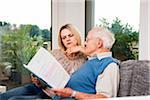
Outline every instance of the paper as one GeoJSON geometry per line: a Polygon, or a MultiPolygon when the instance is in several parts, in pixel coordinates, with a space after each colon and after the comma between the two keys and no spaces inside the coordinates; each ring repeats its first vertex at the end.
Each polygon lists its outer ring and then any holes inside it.
{"type": "Polygon", "coordinates": [[[28,64],[29,65],[24,65],[24,67],[31,71],[31,72],[37,76],[41,79],[45,81],[47,84],[53,88],[64,88],[68,81],[69,81],[70,77],[69,75],[61,65],[53,56],[52,54],[45,49],[41,47],[39,50],[34,56],[28,64]]]}

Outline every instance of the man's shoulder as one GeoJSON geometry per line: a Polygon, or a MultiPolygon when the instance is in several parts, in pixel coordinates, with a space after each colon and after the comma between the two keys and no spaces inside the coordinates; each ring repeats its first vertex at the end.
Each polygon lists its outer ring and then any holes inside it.
{"type": "Polygon", "coordinates": [[[108,69],[113,71],[114,70],[118,70],[119,68],[118,64],[114,62],[113,62],[109,64],[107,68],[108,69]]]}

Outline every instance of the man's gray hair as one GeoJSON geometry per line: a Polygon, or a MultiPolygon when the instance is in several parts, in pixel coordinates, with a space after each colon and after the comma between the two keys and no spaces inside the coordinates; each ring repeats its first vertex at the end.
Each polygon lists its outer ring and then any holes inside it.
{"type": "Polygon", "coordinates": [[[104,48],[111,49],[115,41],[115,38],[113,33],[106,28],[104,27],[95,27],[93,28],[94,32],[94,36],[97,38],[100,38],[103,42],[103,44],[104,48]]]}

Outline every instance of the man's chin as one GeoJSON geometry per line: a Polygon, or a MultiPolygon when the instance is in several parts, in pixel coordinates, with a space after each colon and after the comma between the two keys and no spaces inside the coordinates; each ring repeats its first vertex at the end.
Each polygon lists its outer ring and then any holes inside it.
{"type": "Polygon", "coordinates": [[[94,52],[88,51],[85,50],[84,54],[87,56],[91,56],[95,55],[94,52]]]}
{"type": "Polygon", "coordinates": [[[90,52],[85,51],[84,50],[84,54],[87,56],[91,55],[88,53],[90,52]]]}

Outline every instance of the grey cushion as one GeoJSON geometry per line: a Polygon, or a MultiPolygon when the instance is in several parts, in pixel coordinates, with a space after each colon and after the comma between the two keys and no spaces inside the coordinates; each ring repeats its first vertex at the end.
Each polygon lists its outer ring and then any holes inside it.
{"type": "Polygon", "coordinates": [[[133,71],[132,80],[130,94],[132,96],[148,95],[150,95],[150,62],[146,61],[138,61],[136,64],[138,65],[134,67],[133,71]]]}
{"type": "Polygon", "coordinates": [[[146,95],[150,95],[150,75],[149,77],[150,73],[150,61],[144,61],[146,60],[141,61],[135,60],[127,60],[129,61],[125,61],[120,64],[120,84],[118,92],[118,96],[133,96],[146,95]]]}

